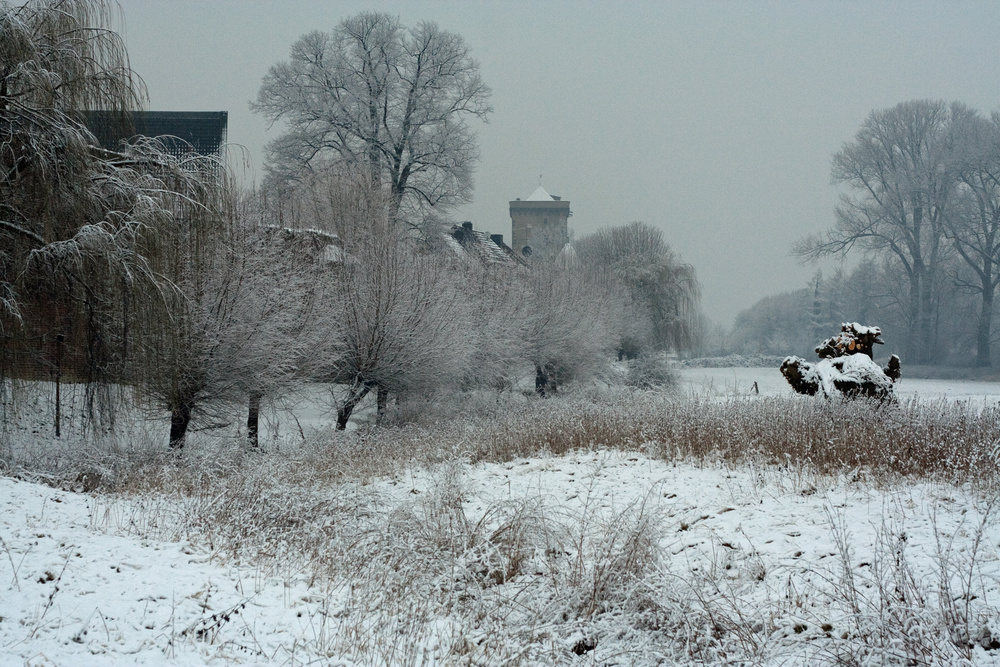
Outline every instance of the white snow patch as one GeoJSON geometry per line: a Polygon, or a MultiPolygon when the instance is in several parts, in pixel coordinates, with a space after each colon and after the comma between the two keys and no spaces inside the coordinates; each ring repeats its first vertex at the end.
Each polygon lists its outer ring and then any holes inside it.
{"type": "Polygon", "coordinates": [[[836,387],[836,383],[841,382],[857,385],[870,383],[879,389],[889,393],[893,391],[893,382],[875,362],[865,354],[854,354],[849,356],[822,359],[812,365],[810,369],[803,374],[803,379],[808,382],[817,382],[824,397],[832,397],[841,396],[840,392],[836,387]]]}
{"type": "MultiPolygon", "coordinates": [[[[814,618],[829,620],[839,632],[850,628],[827,593],[842,580],[843,555],[838,548],[836,530],[849,542],[848,565],[861,581],[885,554],[877,549],[904,534],[907,561],[915,577],[933,591],[941,548],[946,548],[959,568],[970,557],[985,502],[961,490],[927,483],[876,491],[833,478],[820,483],[767,470],[702,467],[650,459],[638,453],[600,452],[518,460],[504,464],[452,465],[447,482],[462,490],[462,511],[469,522],[486,521],[499,504],[529,502],[545,516],[580,534],[564,543],[568,555],[547,562],[595,575],[594,547],[580,564],[573,545],[595,540],[632,518],[638,509],[659,517],[663,579],[646,583],[694,596],[702,585],[732,592],[750,615],[787,608],[787,594],[801,598],[809,632],[793,630],[794,615],[779,616],[769,645],[781,659],[758,664],[787,664],[788,655],[806,655],[820,632],[814,618]]],[[[143,537],[144,501],[96,498],[0,477],[0,654],[21,665],[181,664],[350,664],[337,651],[337,619],[349,614],[348,581],[309,581],[308,573],[279,579],[229,564],[196,538],[171,543],[143,537]],[[316,653],[321,645],[333,652],[316,653]]],[[[546,630],[561,647],[597,636],[593,660],[633,656],[643,664],[658,640],[636,629],[628,614],[611,614],[587,625],[554,623],[546,630]]],[[[413,469],[403,478],[375,480],[365,488],[384,502],[364,505],[363,511],[389,514],[414,508],[443,484],[440,471],[413,469]]],[[[399,642],[419,641],[425,665],[453,664],[458,657],[448,652],[458,637],[476,638],[478,631],[453,615],[428,620],[417,637],[399,636],[399,642]]],[[[998,603],[1000,523],[990,518],[980,541],[976,565],[978,605],[998,603]]],[[[530,573],[494,588],[497,598],[516,600],[518,610],[545,609],[545,578],[530,573]]],[[[973,664],[991,664],[991,654],[979,650],[973,664]]]]}

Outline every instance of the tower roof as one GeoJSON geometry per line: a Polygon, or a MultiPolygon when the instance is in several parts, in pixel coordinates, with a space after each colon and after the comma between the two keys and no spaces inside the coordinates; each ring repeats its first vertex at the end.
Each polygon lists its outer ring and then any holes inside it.
{"type": "Polygon", "coordinates": [[[550,195],[540,184],[537,189],[528,197],[527,197],[525,201],[555,201],[555,198],[550,195]]]}

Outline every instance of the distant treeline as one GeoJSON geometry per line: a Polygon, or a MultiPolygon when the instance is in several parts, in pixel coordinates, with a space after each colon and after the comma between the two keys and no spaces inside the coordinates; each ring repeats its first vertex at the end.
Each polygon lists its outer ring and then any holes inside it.
{"type": "Polygon", "coordinates": [[[765,299],[739,315],[732,332],[715,332],[712,345],[734,351],[802,354],[822,332],[846,320],[881,326],[888,346],[908,363],[990,366],[996,341],[993,324],[994,296],[1000,280],[1000,111],[987,117],[959,102],[915,100],[871,112],[854,136],[833,156],[831,175],[845,189],[834,211],[834,224],[826,233],[801,240],[793,251],[806,261],[838,256],[862,261],[853,271],[824,279],[817,274],[809,288],[765,299]]]}

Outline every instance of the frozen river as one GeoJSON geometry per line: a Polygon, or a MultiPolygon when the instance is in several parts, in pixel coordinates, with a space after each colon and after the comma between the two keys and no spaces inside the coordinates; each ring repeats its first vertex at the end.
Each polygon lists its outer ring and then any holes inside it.
{"type": "MultiPolygon", "coordinates": [[[[753,395],[755,382],[761,396],[782,396],[794,394],[787,382],[776,367],[772,368],[763,367],[747,368],[684,368],[679,371],[682,391],[693,394],[721,396],[753,395]]],[[[979,381],[908,379],[904,375],[896,385],[897,396],[902,399],[914,397],[930,400],[944,399],[981,401],[985,402],[1000,401],[1000,383],[979,381]]]]}

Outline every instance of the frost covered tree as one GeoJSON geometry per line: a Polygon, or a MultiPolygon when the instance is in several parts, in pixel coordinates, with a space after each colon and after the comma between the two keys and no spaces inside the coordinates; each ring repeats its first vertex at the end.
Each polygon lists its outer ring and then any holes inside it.
{"type": "Polygon", "coordinates": [[[319,332],[315,304],[323,254],[331,239],[322,234],[290,231],[268,224],[270,213],[254,195],[220,191],[217,208],[199,208],[181,217],[168,249],[158,254],[158,270],[169,279],[160,326],[152,327],[143,337],[143,369],[136,382],[145,393],[168,407],[171,414],[170,447],[182,448],[192,419],[197,413],[204,425],[228,425],[237,405],[247,405],[247,433],[250,444],[256,446],[261,402],[281,395],[304,378],[303,360],[321,335],[332,335],[329,320],[319,332]]]}
{"type": "Polygon", "coordinates": [[[18,5],[0,1],[0,367],[10,367],[33,346],[29,341],[64,335],[67,351],[82,361],[84,379],[100,387],[127,376],[131,350],[130,341],[140,327],[145,304],[159,297],[163,284],[148,260],[158,246],[158,232],[172,220],[175,207],[200,199],[205,187],[197,169],[186,169],[163,152],[155,142],[140,142],[116,152],[104,151],[83,124],[81,112],[90,108],[121,112],[124,123],[129,110],[140,108],[145,97],[143,84],[130,68],[120,36],[108,27],[115,6],[103,0],[36,0],[18,5]]]}
{"type": "Polygon", "coordinates": [[[699,305],[700,289],[693,267],[680,261],[666,242],[661,231],[645,223],[635,222],[623,226],[603,229],[592,235],[585,237],[575,244],[576,251],[583,265],[592,271],[604,272],[624,286],[630,317],[622,318],[629,328],[619,331],[619,350],[623,356],[633,356],[643,349],[674,351],[690,349],[695,346],[700,332],[701,320],[699,305]]]}
{"type": "Polygon", "coordinates": [[[332,32],[308,32],[293,44],[289,61],[271,66],[251,107],[272,122],[283,121],[288,129],[265,148],[270,182],[278,185],[298,181],[306,174],[336,163],[364,171],[375,182],[390,192],[389,218],[418,227],[429,209],[445,209],[469,200],[474,164],[479,155],[470,120],[485,120],[490,112],[490,90],[480,79],[479,68],[463,38],[428,21],[408,29],[387,13],[364,12],[342,21],[332,32]]]}
{"type": "Polygon", "coordinates": [[[812,350],[815,343],[810,312],[813,296],[810,289],[803,289],[766,296],[736,315],[730,336],[732,350],[744,354],[786,355],[791,353],[802,354],[812,350]]]}
{"type": "Polygon", "coordinates": [[[344,165],[331,164],[302,174],[297,181],[279,193],[264,190],[267,208],[275,223],[291,229],[310,229],[329,234],[342,246],[343,239],[351,237],[359,230],[363,231],[371,227],[373,220],[380,220],[388,216],[388,200],[385,192],[368,174],[344,165]]]}
{"type": "Polygon", "coordinates": [[[592,375],[600,371],[607,363],[614,343],[612,333],[623,312],[615,308],[606,282],[575,268],[551,265],[536,267],[522,279],[521,289],[524,296],[522,356],[534,366],[536,378],[535,390],[542,397],[555,391],[564,383],[592,375]]]}
{"type": "Polygon", "coordinates": [[[944,241],[945,214],[954,189],[954,179],[949,168],[948,128],[953,110],[942,101],[916,100],[872,112],[851,141],[845,143],[833,159],[832,174],[834,182],[848,186],[851,192],[843,195],[836,209],[836,224],[824,236],[807,239],[797,246],[796,253],[805,258],[816,258],[827,255],[844,255],[856,247],[866,254],[891,256],[909,283],[905,311],[908,326],[906,352],[913,361],[932,361],[936,353],[936,313],[940,303],[941,269],[949,248],[944,241]]]}
{"type": "Polygon", "coordinates": [[[470,310],[456,272],[441,257],[402,233],[390,217],[393,204],[387,193],[366,174],[334,169],[301,182],[290,197],[282,200],[283,215],[297,223],[321,229],[337,241],[329,250],[329,268],[322,274],[316,307],[330,325],[312,349],[306,372],[312,378],[331,383],[338,428],[345,429],[355,409],[369,393],[375,393],[380,417],[391,393],[402,397],[409,393],[457,386],[467,374],[474,336],[468,331],[470,310]]]}
{"type": "Polygon", "coordinates": [[[954,201],[945,214],[945,234],[972,275],[969,281],[959,272],[953,272],[953,279],[959,287],[978,294],[980,302],[976,332],[976,365],[990,366],[995,292],[1000,281],[1000,114],[995,112],[991,118],[984,118],[977,112],[957,103],[952,106],[951,138],[952,156],[951,166],[957,185],[954,201]]]}
{"type": "Polygon", "coordinates": [[[375,391],[379,415],[384,412],[389,395],[434,390],[448,386],[455,386],[465,373],[471,349],[462,329],[466,321],[462,300],[446,267],[434,256],[418,253],[404,240],[376,233],[345,244],[346,256],[340,275],[332,281],[332,297],[343,335],[330,340],[333,344],[325,357],[330,366],[329,379],[342,384],[337,391],[338,429],[344,429],[358,403],[371,391],[375,391]]]}
{"type": "Polygon", "coordinates": [[[467,305],[468,323],[463,327],[471,352],[467,374],[460,383],[463,388],[483,387],[502,390],[514,386],[519,367],[523,364],[524,341],[534,317],[531,299],[526,299],[524,287],[527,270],[519,265],[483,265],[476,259],[473,263],[456,268],[455,275],[461,286],[460,293],[467,305]]]}
{"type": "Polygon", "coordinates": [[[3,241],[0,257],[0,324],[5,332],[20,321],[24,294],[16,283],[34,266],[42,266],[83,253],[115,254],[134,239],[128,232],[128,220],[109,220],[108,213],[119,213],[117,204],[130,203],[141,192],[116,163],[95,149],[95,142],[80,121],[78,111],[95,106],[121,110],[137,105],[143,95],[141,84],[128,67],[126,52],[117,34],[102,27],[109,8],[104,3],[82,2],[33,2],[20,6],[0,2],[0,217],[0,233],[3,241]]]}

